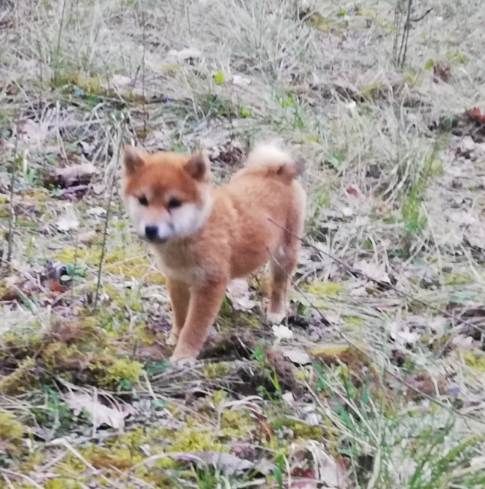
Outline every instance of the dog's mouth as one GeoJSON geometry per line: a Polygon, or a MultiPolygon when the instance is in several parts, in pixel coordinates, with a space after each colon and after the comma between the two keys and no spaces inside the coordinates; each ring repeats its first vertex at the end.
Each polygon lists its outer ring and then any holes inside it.
{"type": "Polygon", "coordinates": [[[163,244],[168,242],[170,238],[166,237],[162,238],[163,237],[156,237],[150,238],[144,235],[140,237],[145,241],[152,244],[163,244]]]}

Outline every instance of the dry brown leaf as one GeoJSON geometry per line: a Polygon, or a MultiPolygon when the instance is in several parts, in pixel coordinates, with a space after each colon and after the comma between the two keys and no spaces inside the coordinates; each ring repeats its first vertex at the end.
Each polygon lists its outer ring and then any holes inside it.
{"type": "Polygon", "coordinates": [[[470,120],[471,120],[480,124],[485,124],[485,113],[483,113],[479,107],[473,107],[473,108],[467,111],[466,113],[470,120]]]}
{"type": "Polygon", "coordinates": [[[325,344],[319,344],[309,349],[309,354],[313,357],[327,364],[334,364],[343,363],[353,368],[356,372],[369,363],[368,357],[364,346],[358,345],[358,348],[351,345],[336,343],[327,343],[325,344]]]}
{"type": "Polygon", "coordinates": [[[64,188],[75,186],[88,184],[91,180],[96,171],[95,166],[89,163],[82,164],[74,165],[68,167],[56,169],[54,173],[47,175],[44,180],[44,184],[58,186],[64,188]]]}
{"type": "Polygon", "coordinates": [[[446,63],[439,62],[433,65],[433,81],[436,82],[440,81],[448,82],[451,76],[451,69],[450,65],[446,63]]]}
{"type": "Polygon", "coordinates": [[[304,444],[297,444],[292,445],[289,460],[292,474],[300,478],[293,481],[289,487],[293,489],[314,489],[324,483],[324,487],[339,489],[345,489],[348,485],[348,480],[344,464],[327,454],[322,444],[314,440],[310,440],[304,444]]]}
{"type": "Polygon", "coordinates": [[[30,297],[32,294],[37,293],[41,290],[40,284],[33,278],[24,278],[17,275],[12,275],[5,278],[1,287],[0,300],[5,301],[19,300],[24,296],[30,297]]]}
{"type": "Polygon", "coordinates": [[[124,427],[124,421],[127,416],[133,414],[134,410],[131,406],[123,405],[115,405],[113,402],[111,407],[101,403],[96,395],[92,395],[85,392],[74,392],[72,391],[63,396],[64,401],[73,411],[75,415],[79,415],[81,411],[86,412],[90,417],[95,428],[103,425],[107,425],[115,429],[122,430],[124,427]]]}

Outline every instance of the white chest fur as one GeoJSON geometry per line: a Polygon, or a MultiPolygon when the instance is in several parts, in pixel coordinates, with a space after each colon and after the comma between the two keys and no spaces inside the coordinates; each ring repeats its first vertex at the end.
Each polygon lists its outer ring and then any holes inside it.
{"type": "Polygon", "coordinates": [[[186,283],[190,285],[203,281],[206,275],[205,271],[201,266],[194,262],[193,257],[183,246],[175,247],[169,245],[160,247],[155,245],[153,248],[160,268],[162,272],[166,277],[186,283]]]}

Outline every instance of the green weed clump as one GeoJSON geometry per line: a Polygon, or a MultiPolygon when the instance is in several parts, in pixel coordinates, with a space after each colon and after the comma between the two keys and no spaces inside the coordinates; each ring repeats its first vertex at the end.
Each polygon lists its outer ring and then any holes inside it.
{"type": "Polygon", "coordinates": [[[25,435],[25,431],[23,425],[18,421],[16,419],[14,415],[4,410],[0,410],[0,445],[5,453],[15,455],[22,451],[23,445],[23,439],[25,435]]]}
{"type": "Polygon", "coordinates": [[[143,371],[143,366],[140,362],[123,358],[114,359],[113,363],[106,368],[106,372],[99,377],[99,381],[102,386],[109,388],[117,388],[120,390],[129,390],[138,382],[143,371]]]}

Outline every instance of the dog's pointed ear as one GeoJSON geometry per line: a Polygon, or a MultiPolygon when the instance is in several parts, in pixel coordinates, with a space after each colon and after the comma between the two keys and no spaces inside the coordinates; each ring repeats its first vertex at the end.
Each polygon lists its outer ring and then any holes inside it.
{"type": "Polygon", "coordinates": [[[135,147],[127,144],[124,148],[124,153],[123,158],[125,173],[128,175],[132,175],[145,164],[144,153],[140,150],[135,147]]]}
{"type": "Polygon", "coordinates": [[[206,151],[201,151],[192,155],[184,166],[185,171],[194,179],[200,181],[205,181],[209,180],[210,172],[210,161],[208,155],[206,151]]]}

